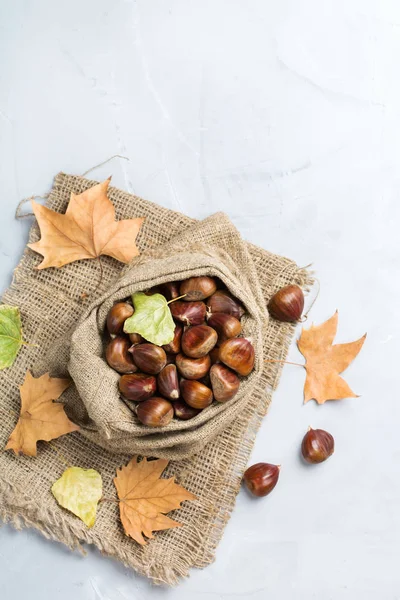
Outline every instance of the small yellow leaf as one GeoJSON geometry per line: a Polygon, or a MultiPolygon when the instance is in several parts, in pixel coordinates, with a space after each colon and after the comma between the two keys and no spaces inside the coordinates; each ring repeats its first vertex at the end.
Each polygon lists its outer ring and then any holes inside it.
{"type": "Polygon", "coordinates": [[[102,480],[101,476],[96,470],[92,469],[87,470],[77,467],[69,467],[64,472],[62,476],[53,484],[51,490],[58,503],[81,519],[89,528],[95,524],[97,505],[102,495],[102,480]]]}

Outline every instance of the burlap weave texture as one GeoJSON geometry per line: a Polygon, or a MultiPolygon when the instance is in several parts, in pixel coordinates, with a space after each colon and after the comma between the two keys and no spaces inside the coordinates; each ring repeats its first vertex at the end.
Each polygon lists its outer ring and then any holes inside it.
{"type": "MultiPolygon", "coordinates": [[[[16,526],[34,526],[47,536],[75,548],[82,541],[95,544],[98,548],[158,582],[175,583],[193,567],[204,567],[213,560],[214,552],[233,507],[259,424],[269,405],[271,392],[277,383],[281,366],[267,362],[257,376],[257,381],[242,408],[240,417],[236,419],[196,455],[169,464],[167,474],[174,474],[179,482],[199,497],[196,502],[187,502],[175,517],[185,526],[159,533],[144,549],[125,536],[119,521],[117,503],[101,503],[95,526],[90,530],[74,516],[59,508],[50,491],[51,484],[64,472],[66,460],[71,465],[97,469],[102,474],[105,497],[116,497],[112,481],[117,467],[129,459],[130,455],[117,455],[103,449],[78,433],[59,438],[52,445],[39,443],[38,458],[16,457],[11,452],[0,453],[0,516],[16,526]]],[[[81,316],[87,309],[99,277],[98,261],[80,261],[59,269],[34,270],[42,258],[27,248],[15,274],[12,284],[3,297],[4,302],[21,307],[25,339],[38,347],[22,348],[13,367],[0,373],[0,408],[2,420],[0,431],[0,448],[4,446],[15,424],[20,405],[18,388],[29,368],[37,376],[48,370],[47,355],[55,340],[73,329],[81,316]]],[[[195,223],[192,219],[111,187],[109,195],[115,206],[118,219],[143,216],[147,219],[138,237],[138,246],[143,253],[177,238],[195,223]]],[[[288,283],[308,284],[307,273],[298,269],[293,262],[247,244],[265,305],[276,289],[288,283]]],[[[265,319],[263,335],[263,356],[272,359],[284,359],[294,330],[292,326],[265,319]]],[[[58,212],[65,212],[71,191],[79,193],[96,183],[79,177],[58,174],[47,205],[58,212]]],[[[103,284],[96,293],[99,297],[116,284],[123,267],[111,258],[103,258],[103,284]]],[[[31,229],[30,242],[39,240],[39,232],[36,223],[31,229]]]]}

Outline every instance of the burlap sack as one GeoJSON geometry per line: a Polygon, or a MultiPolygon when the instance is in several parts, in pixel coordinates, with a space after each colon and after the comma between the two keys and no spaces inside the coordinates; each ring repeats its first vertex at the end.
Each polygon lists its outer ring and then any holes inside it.
{"type": "MultiPolygon", "coordinates": [[[[18,527],[33,526],[49,538],[60,541],[72,548],[83,542],[94,544],[104,553],[115,557],[158,583],[172,584],[188,574],[190,567],[204,567],[213,560],[215,550],[232,511],[257,430],[270,402],[271,393],[278,381],[281,368],[279,363],[265,363],[262,373],[241,413],[237,418],[197,454],[186,459],[170,462],[166,472],[198,497],[197,501],[185,503],[173,516],[184,526],[159,533],[143,549],[124,534],[119,520],[118,505],[112,502],[101,503],[95,526],[90,530],[78,519],[58,506],[50,491],[51,485],[64,472],[65,464],[97,469],[102,475],[105,497],[116,498],[113,480],[116,468],[129,460],[130,455],[117,455],[101,448],[79,433],[66,435],[49,444],[38,443],[38,457],[33,459],[8,452],[0,452],[0,517],[18,527]]],[[[29,368],[36,377],[50,368],[46,356],[55,339],[67,333],[87,309],[87,294],[90,298],[96,287],[99,276],[97,261],[80,261],[59,269],[35,270],[42,258],[28,248],[15,272],[11,287],[4,293],[3,302],[21,307],[25,339],[38,347],[23,347],[12,368],[0,372],[0,449],[4,447],[15,425],[20,406],[19,388],[29,368]]],[[[143,216],[147,219],[137,239],[141,253],[173,239],[195,223],[190,218],[110,187],[110,196],[116,208],[117,219],[143,216]]],[[[248,244],[248,249],[257,272],[265,303],[278,288],[289,283],[308,284],[308,275],[289,260],[248,244]]],[[[277,360],[284,360],[294,330],[293,326],[269,319],[263,334],[264,357],[277,360]]],[[[48,206],[59,212],[65,212],[71,192],[80,193],[95,183],[84,178],[59,174],[48,200],[48,206]]],[[[121,264],[107,257],[104,261],[103,290],[113,285],[121,272],[121,264]]],[[[39,232],[36,223],[30,233],[30,243],[39,240],[39,232]]]]}
{"type": "Polygon", "coordinates": [[[61,376],[71,375],[74,383],[60,399],[67,404],[70,418],[80,424],[82,434],[108,450],[121,453],[140,454],[171,459],[181,459],[198,452],[216,435],[225,429],[235,418],[239,418],[254,389],[258,384],[263,368],[263,329],[266,325],[268,316],[254,264],[245,243],[227,217],[219,213],[188,229],[166,244],[144,253],[123,270],[121,277],[85,311],[68,340],[64,335],[50,352],[51,370],[61,376]],[[159,284],[206,274],[218,277],[236,297],[241,300],[247,311],[243,321],[243,334],[251,338],[255,348],[256,360],[254,372],[242,380],[239,391],[231,401],[226,403],[214,403],[190,421],[173,420],[169,425],[155,430],[141,424],[137,417],[121,398],[118,389],[119,375],[108,366],[104,358],[104,328],[108,311],[115,302],[159,284]]]}

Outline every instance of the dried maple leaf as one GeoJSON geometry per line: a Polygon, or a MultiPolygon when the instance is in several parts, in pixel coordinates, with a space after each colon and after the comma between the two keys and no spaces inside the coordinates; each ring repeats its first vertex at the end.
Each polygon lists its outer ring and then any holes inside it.
{"type": "Polygon", "coordinates": [[[127,263],[140,253],[135,244],[136,238],[144,219],[140,218],[119,221],[115,221],[115,209],[107,194],[107,189],[111,179],[107,180],[92,187],[80,194],[71,193],[71,198],[66,213],[62,214],[53,211],[33,201],[32,207],[40,228],[41,236],[40,241],[27,245],[33,250],[43,255],[44,259],[37,268],[60,267],[66,264],[82,259],[98,258],[102,255],[108,255],[122,262],[127,263]]]}
{"type": "Polygon", "coordinates": [[[167,460],[160,459],[148,461],[145,457],[141,462],[137,462],[137,457],[133,457],[129,464],[117,470],[117,476],[114,480],[120,502],[120,517],[125,533],[141,545],[147,544],[142,533],[148,538],[153,538],[152,532],[181,526],[182,525],[164,514],[180,507],[182,501],[197,499],[194,495],[179,485],[175,483],[174,478],[160,479],[162,473],[168,464],[167,460]]]}
{"type": "Polygon", "coordinates": [[[297,344],[300,351],[306,359],[305,367],[307,374],[304,389],[304,403],[314,398],[318,404],[322,404],[327,400],[337,400],[352,397],[357,397],[344,380],[339,375],[350,365],[361,349],[367,334],[358,340],[350,343],[333,345],[337,329],[338,315],[337,311],[332,317],[320,325],[316,326],[312,325],[308,330],[303,329],[297,344]]]}
{"type": "Polygon", "coordinates": [[[70,380],[50,377],[47,373],[38,378],[34,378],[31,373],[27,371],[24,382],[20,387],[21,403],[21,408],[19,420],[7,443],[6,450],[11,449],[17,454],[21,453],[30,456],[37,456],[36,442],[40,440],[49,441],[65,434],[78,430],[80,428],[70,421],[65,413],[63,404],[54,402],[70,384],[70,380]]]}

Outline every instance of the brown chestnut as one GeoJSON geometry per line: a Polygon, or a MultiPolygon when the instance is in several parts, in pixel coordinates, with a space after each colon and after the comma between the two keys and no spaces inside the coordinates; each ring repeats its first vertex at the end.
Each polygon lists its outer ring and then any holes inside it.
{"type": "Polygon", "coordinates": [[[162,347],[149,343],[145,343],[134,346],[131,350],[134,362],[139,369],[145,373],[154,375],[159,373],[165,366],[167,361],[166,354],[162,347]]]}
{"type": "Polygon", "coordinates": [[[188,420],[194,417],[201,412],[201,409],[196,409],[190,406],[185,402],[180,399],[173,403],[174,413],[176,418],[183,420],[188,420]]]}
{"type": "Polygon", "coordinates": [[[203,276],[193,277],[183,281],[180,286],[180,296],[185,295],[184,301],[197,301],[205,299],[212,295],[217,289],[217,285],[215,280],[213,277],[203,276]]]}
{"type": "Polygon", "coordinates": [[[321,429],[312,429],[311,426],[303,438],[301,447],[302,455],[307,462],[314,464],[323,462],[333,454],[334,450],[334,439],[332,435],[326,431],[321,429]]]}
{"type": "Polygon", "coordinates": [[[271,316],[280,321],[285,322],[294,322],[300,320],[304,307],[304,295],[302,289],[296,285],[289,285],[278,290],[270,300],[268,304],[268,309],[271,316]]]}
{"type": "Polygon", "coordinates": [[[114,305],[109,311],[107,317],[107,328],[109,333],[114,335],[122,333],[124,323],[126,319],[133,315],[134,309],[132,305],[127,302],[119,302],[114,305]]]}
{"type": "Polygon", "coordinates": [[[255,361],[255,354],[253,345],[247,338],[234,338],[233,339],[229,339],[222,343],[219,349],[219,356],[221,361],[227,366],[236,371],[239,375],[246,376],[253,370],[255,361]]]}
{"type": "Polygon", "coordinates": [[[233,297],[227,292],[223,290],[217,290],[207,301],[207,307],[209,312],[214,313],[224,313],[229,314],[235,317],[240,320],[243,315],[245,311],[243,307],[238,300],[233,297]]]}
{"type": "Polygon", "coordinates": [[[186,302],[180,300],[173,302],[169,305],[171,313],[174,319],[185,325],[198,325],[204,322],[206,314],[206,305],[202,302],[186,302]]]}
{"type": "Polygon", "coordinates": [[[172,401],[178,399],[180,395],[180,391],[177,370],[176,366],[173,364],[169,364],[164,367],[157,376],[157,384],[159,393],[164,397],[172,401]]]}
{"type": "Polygon", "coordinates": [[[256,496],[261,497],[268,495],[274,488],[278,482],[280,471],[280,466],[267,463],[257,463],[248,468],[245,472],[243,478],[245,484],[251,493],[256,496]]]}
{"type": "Polygon", "coordinates": [[[211,404],[213,400],[213,395],[211,390],[206,386],[198,381],[192,380],[181,379],[180,388],[181,386],[181,394],[186,403],[190,406],[194,408],[201,409],[205,408],[211,404]]]}
{"type": "Polygon", "coordinates": [[[168,425],[173,418],[174,412],[172,404],[167,400],[163,398],[154,396],[138,405],[136,413],[139,420],[145,425],[152,427],[162,427],[168,425]]]}
{"type": "Polygon", "coordinates": [[[180,284],[179,280],[174,282],[170,282],[166,283],[160,285],[160,291],[163,296],[169,301],[179,297],[180,293],[179,290],[180,284]]]}
{"type": "Polygon", "coordinates": [[[136,333],[132,333],[128,335],[131,343],[131,345],[136,345],[143,342],[144,340],[142,336],[140,334],[136,333]]]}
{"type": "Polygon", "coordinates": [[[123,375],[119,381],[119,389],[122,395],[128,400],[139,402],[146,400],[152,396],[153,396],[156,390],[156,377],[142,373],[135,373],[128,375],[123,375]]]}
{"type": "Polygon", "coordinates": [[[191,327],[185,330],[182,336],[182,351],[188,356],[192,358],[199,358],[204,356],[210,352],[217,343],[218,336],[215,330],[207,325],[196,325],[198,326],[191,327]]]}
{"type": "Polygon", "coordinates": [[[126,337],[122,336],[117,336],[108,343],[106,350],[106,360],[109,366],[119,373],[136,373],[137,368],[133,361],[131,354],[129,353],[130,343],[126,337]]]}
{"type": "Polygon", "coordinates": [[[168,344],[163,345],[162,347],[165,351],[167,353],[177,354],[180,352],[182,332],[183,332],[183,327],[180,325],[176,325],[174,333],[174,337],[172,341],[168,344]]]}
{"type": "Polygon", "coordinates": [[[210,370],[210,379],[214,398],[219,402],[226,402],[235,396],[239,388],[240,380],[236,374],[233,371],[221,364],[214,364],[210,370]]]}
{"type": "Polygon", "coordinates": [[[218,335],[218,343],[220,344],[225,340],[237,337],[241,332],[241,324],[239,320],[235,317],[231,315],[224,313],[212,313],[208,315],[207,321],[208,325],[215,329],[218,335]]]}
{"type": "Polygon", "coordinates": [[[211,365],[211,361],[209,355],[204,356],[196,359],[188,357],[181,353],[176,356],[176,365],[180,374],[185,378],[192,380],[199,379],[203,377],[207,374],[209,370],[211,365]]]}

